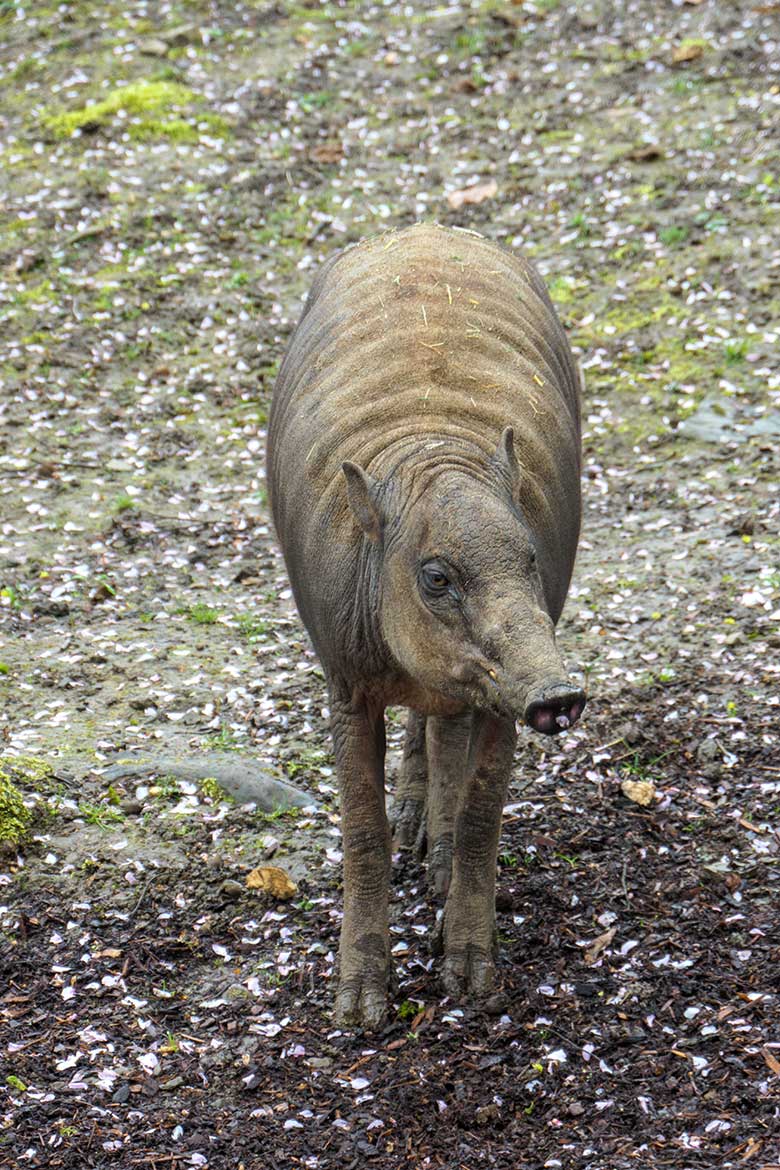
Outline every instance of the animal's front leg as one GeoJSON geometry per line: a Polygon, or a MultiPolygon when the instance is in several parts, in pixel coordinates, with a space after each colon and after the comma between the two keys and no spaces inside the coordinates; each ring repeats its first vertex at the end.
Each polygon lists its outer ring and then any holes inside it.
{"type": "Polygon", "coordinates": [[[379,1027],[385,1014],[389,967],[388,896],[390,869],[390,837],[384,803],[384,762],[385,742],[383,709],[370,707],[362,696],[342,694],[331,688],[331,723],[340,793],[344,863],[344,908],[339,957],[339,977],[335,1009],[336,1022],[349,1026],[379,1027]]]}
{"type": "Polygon", "coordinates": [[[515,722],[478,712],[474,717],[468,764],[456,812],[452,879],[443,915],[440,943],[444,956],[442,979],[447,994],[458,997],[464,993],[478,996],[487,993],[492,985],[495,969],[495,878],[499,834],[516,739],[515,722]]]}

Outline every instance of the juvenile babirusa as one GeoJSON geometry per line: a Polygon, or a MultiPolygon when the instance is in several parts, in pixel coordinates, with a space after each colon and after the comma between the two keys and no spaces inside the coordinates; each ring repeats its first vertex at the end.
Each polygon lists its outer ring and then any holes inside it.
{"type": "Polygon", "coordinates": [[[444,987],[452,996],[484,994],[492,986],[495,958],[495,873],[499,831],[516,740],[516,720],[548,735],[573,725],[582,713],[586,696],[567,675],[553,633],[569,587],[580,527],[580,375],[541,279],[531,263],[471,232],[420,225],[364,241],[327,261],[317,276],[282,364],[273,397],[269,429],[268,474],[274,519],[297,604],[326,673],[341,804],[344,863],[344,902],[336,1012],[341,1023],[377,1026],[384,1015],[389,971],[388,911],[391,841],[384,794],[385,707],[399,705],[410,710],[393,826],[401,846],[426,839],[432,885],[445,901],[437,935],[444,987]]]}

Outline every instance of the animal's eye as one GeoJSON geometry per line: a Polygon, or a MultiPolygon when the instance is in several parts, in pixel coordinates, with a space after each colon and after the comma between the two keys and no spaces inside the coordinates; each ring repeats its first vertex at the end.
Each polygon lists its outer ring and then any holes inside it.
{"type": "Polygon", "coordinates": [[[436,595],[440,595],[447,591],[450,586],[450,580],[446,573],[440,565],[427,565],[422,568],[421,575],[421,582],[426,592],[436,595]]]}

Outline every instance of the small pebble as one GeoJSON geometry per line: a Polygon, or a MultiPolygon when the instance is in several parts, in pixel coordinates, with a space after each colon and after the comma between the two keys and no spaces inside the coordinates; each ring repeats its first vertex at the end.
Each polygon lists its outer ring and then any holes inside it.
{"type": "Polygon", "coordinates": [[[227,879],[220,885],[220,892],[227,898],[231,900],[236,900],[244,894],[246,888],[239,882],[232,879],[227,879]]]}
{"type": "Polygon", "coordinates": [[[495,898],[495,907],[497,912],[509,912],[513,910],[514,906],[514,898],[511,892],[505,888],[500,887],[496,889],[495,898]]]}
{"type": "Polygon", "coordinates": [[[226,999],[233,1001],[240,1001],[252,998],[252,993],[244,984],[235,983],[229,987],[224,994],[226,999]]]}
{"type": "Polygon", "coordinates": [[[120,810],[126,815],[139,815],[143,810],[143,805],[141,801],[135,798],[126,798],[120,802],[120,810]]]}
{"type": "Polygon", "coordinates": [[[165,1091],[171,1091],[180,1087],[184,1084],[184,1078],[177,1075],[161,1083],[160,1088],[165,1091]]]}
{"type": "Polygon", "coordinates": [[[485,1013],[490,1016],[500,1016],[506,1012],[508,1005],[508,998],[504,992],[496,992],[487,999],[484,1006],[485,1013]]]}
{"type": "Polygon", "coordinates": [[[702,741],[699,745],[696,752],[697,761],[701,764],[706,764],[718,761],[722,758],[721,752],[716,739],[709,738],[702,741]]]}

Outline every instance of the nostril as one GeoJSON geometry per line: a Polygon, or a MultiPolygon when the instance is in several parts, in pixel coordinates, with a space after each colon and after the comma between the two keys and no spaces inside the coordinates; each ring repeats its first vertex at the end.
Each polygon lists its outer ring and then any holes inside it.
{"type": "Polygon", "coordinates": [[[556,734],[574,725],[580,717],[585,705],[585,695],[580,691],[574,691],[569,688],[549,688],[539,697],[528,704],[525,713],[525,722],[534,730],[543,734],[551,735],[556,734]]]}

